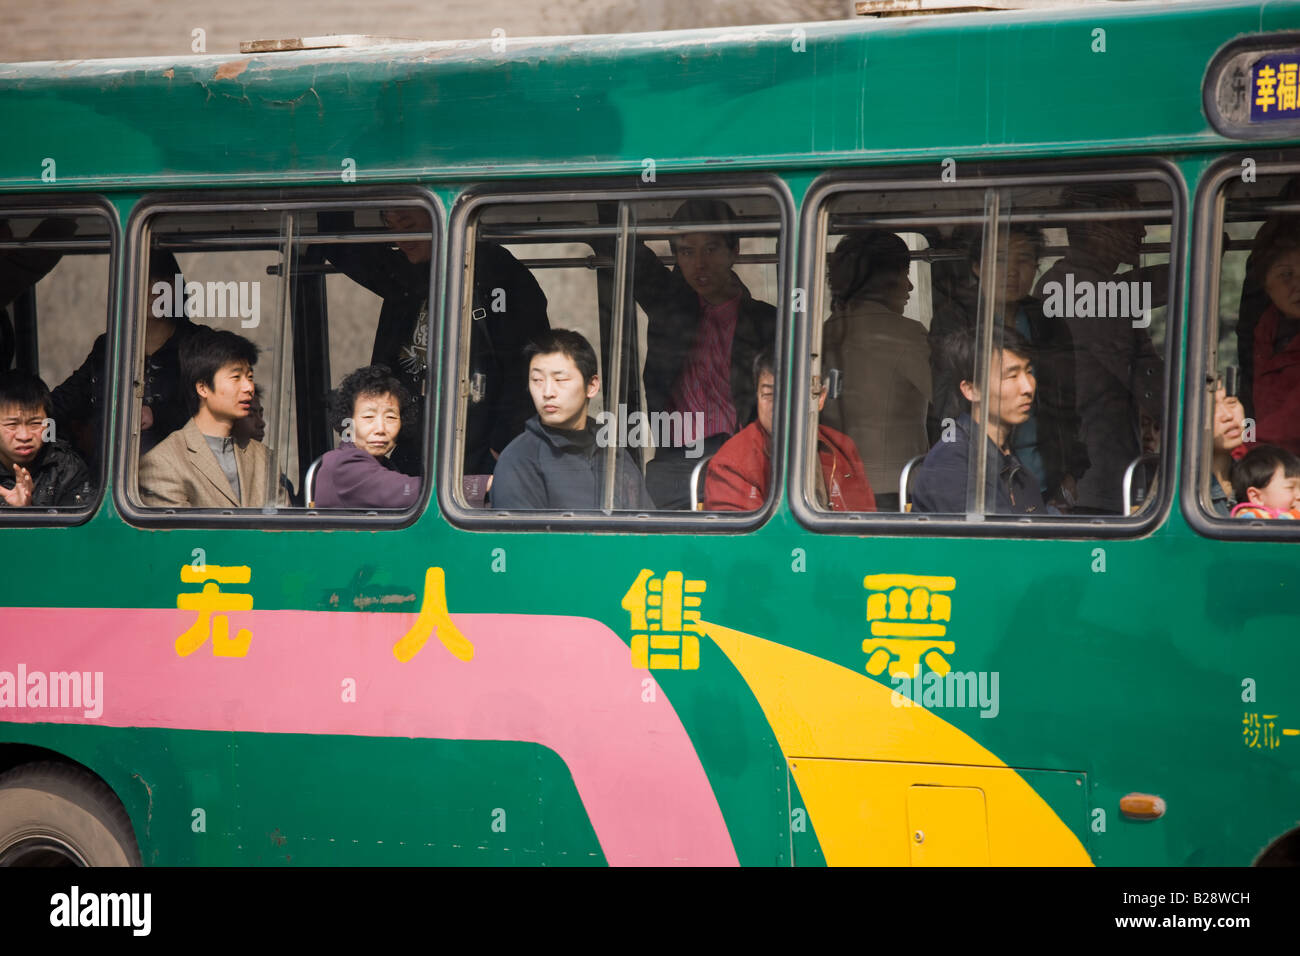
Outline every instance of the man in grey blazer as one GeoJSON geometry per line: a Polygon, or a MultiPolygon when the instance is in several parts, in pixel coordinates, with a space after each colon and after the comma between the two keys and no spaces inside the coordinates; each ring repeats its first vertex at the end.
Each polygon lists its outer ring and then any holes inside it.
{"type": "MultiPolygon", "coordinates": [[[[261,508],[266,504],[269,472],[269,454],[263,443],[235,432],[234,423],[248,417],[254,402],[253,366],[257,359],[257,347],[247,339],[229,331],[202,328],[182,344],[179,357],[181,375],[192,416],[184,426],[170,435],[141,459],[139,473],[140,499],[145,506],[171,508],[261,508]]],[[[287,502],[282,489],[277,493],[277,503],[284,507],[287,502]]]]}

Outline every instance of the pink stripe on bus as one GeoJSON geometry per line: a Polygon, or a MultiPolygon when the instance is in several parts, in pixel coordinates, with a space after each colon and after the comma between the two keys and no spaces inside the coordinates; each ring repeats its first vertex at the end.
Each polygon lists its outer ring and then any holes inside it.
{"type": "Polygon", "coordinates": [[[247,657],[214,657],[211,640],[186,658],[178,657],[173,641],[194,622],[195,612],[160,609],[25,609],[6,609],[0,672],[103,672],[102,714],[90,720],[80,711],[0,706],[0,721],[59,722],[201,730],[534,742],[554,750],[567,765],[607,860],[612,865],[738,865],[718,803],[684,726],[656,681],[654,702],[642,701],[646,671],[631,666],[628,646],[603,624],[587,618],[459,613],[452,618],[475,649],[471,662],[454,659],[434,636],[408,663],[398,663],[391,650],[415,620],[415,614],[256,610],[230,614],[231,637],[238,626],[252,631],[247,657]],[[344,702],[345,680],[355,680],[355,702],[344,702]]]}

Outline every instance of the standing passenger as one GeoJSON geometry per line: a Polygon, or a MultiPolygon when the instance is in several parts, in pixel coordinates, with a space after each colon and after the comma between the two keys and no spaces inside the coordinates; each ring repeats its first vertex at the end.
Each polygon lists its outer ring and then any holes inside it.
{"type": "Polygon", "coordinates": [[[1263,288],[1269,301],[1252,333],[1252,395],[1258,441],[1278,445],[1293,453],[1300,453],[1300,217],[1286,217],[1266,223],[1258,233],[1251,256],[1248,283],[1263,288]]]}
{"type": "Polygon", "coordinates": [[[833,311],[824,328],[822,369],[839,369],[843,377],[842,395],[826,402],[822,423],[851,437],[861,455],[880,508],[897,511],[899,478],[905,463],[927,450],[926,415],[931,396],[930,348],[923,325],[902,315],[913,287],[908,277],[911,259],[907,244],[896,234],[878,229],[846,234],[829,258],[828,269],[833,311]]]}
{"type": "MultiPolygon", "coordinates": [[[[192,324],[184,313],[183,298],[153,291],[157,283],[164,283],[169,290],[185,284],[173,253],[155,250],[151,253],[145,316],[143,395],[141,410],[141,434],[139,455],[143,456],[169,435],[184,425],[190,416],[180,375],[179,348],[196,330],[208,327],[192,324]],[[174,302],[174,306],[167,309],[166,302],[174,302]]],[[[84,449],[92,466],[98,468],[107,339],[102,333],[96,339],[89,354],[80,367],[52,392],[53,415],[59,428],[85,435],[84,449]]]]}
{"type": "MultiPolygon", "coordinates": [[[[463,464],[464,474],[491,474],[501,450],[521,431],[533,408],[526,388],[527,360],[523,353],[526,344],[549,329],[546,298],[532,273],[500,245],[484,241],[476,243],[472,319],[469,332],[470,378],[479,385],[471,395],[467,413],[463,464]]],[[[325,255],[338,270],[383,299],[370,364],[386,366],[413,397],[424,396],[430,342],[429,299],[432,239],[398,240],[395,250],[377,243],[327,245],[325,255]]],[[[418,473],[422,466],[423,444],[422,403],[418,403],[394,455],[403,469],[418,473]]],[[[384,224],[395,232],[430,233],[433,223],[427,210],[402,206],[383,212],[384,224]]],[[[320,213],[320,229],[340,231],[352,228],[351,213],[320,213]]]]}
{"type": "MultiPolygon", "coordinates": [[[[1077,407],[1089,464],[1086,474],[1077,477],[1076,513],[1115,514],[1122,512],[1122,483],[1126,467],[1140,454],[1139,411],[1144,408],[1157,419],[1162,413],[1163,363],[1145,328],[1133,328],[1134,316],[1073,316],[1070,308],[1064,317],[1075,349],[1077,407]]],[[[1068,211],[1097,210],[1097,218],[1067,225],[1068,251],[1040,280],[1035,294],[1040,300],[1048,283],[1059,283],[1063,289],[1090,285],[1098,296],[1103,283],[1135,281],[1147,276],[1152,285],[1151,308],[1163,303],[1167,288],[1168,266],[1138,270],[1145,227],[1136,219],[1114,218],[1114,212],[1140,209],[1136,189],[1130,185],[1090,184],[1065,188],[1060,202],[1068,211]],[[1115,270],[1126,262],[1135,270],[1121,274],[1115,270]]]]}
{"type": "MultiPolygon", "coordinates": [[[[689,508],[689,480],[697,459],[687,457],[687,448],[711,456],[727,438],[755,417],[755,391],[752,368],[757,353],[775,343],[776,310],[772,305],[754,299],[733,270],[740,252],[737,233],[700,231],[673,236],[669,241],[676,261],[671,272],[644,243],[635,252],[634,298],[648,316],[644,385],[649,413],[681,413],[684,428],[682,447],[659,447],[646,470],[646,485],[660,509],[677,510],[689,508]]],[[[735,212],[721,200],[693,199],[682,204],[672,218],[678,224],[735,222],[735,212]]]]}

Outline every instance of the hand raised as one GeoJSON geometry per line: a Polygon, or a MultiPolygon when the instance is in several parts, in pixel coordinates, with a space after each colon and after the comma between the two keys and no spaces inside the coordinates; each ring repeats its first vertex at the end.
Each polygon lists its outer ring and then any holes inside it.
{"type": "Polygon", "coordinates": [[[29,471],[21,466],[15,465],[14,471],[15,479],[14,489],[6,489],[0,485],[0,496],[10,507],[24,507],[30,504],[33,496],[34,484],[29,471]]]}

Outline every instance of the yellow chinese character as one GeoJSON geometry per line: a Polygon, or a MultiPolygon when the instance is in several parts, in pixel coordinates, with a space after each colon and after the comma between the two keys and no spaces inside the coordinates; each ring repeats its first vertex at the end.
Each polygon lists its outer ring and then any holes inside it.
{"type": "Polygon", "coordinates": [[[955,589],[955,579],[951,577],[898,574],[877,574],[864,577],[864,587],[871,592],[867,602],[867,620],[871,623],[870,631],[873,637],[942,638],[946,632],[946,625],[938,622],[951,622],[951,597],[946,593],[955,589]]]}
{"type": "Polygon", "coordinates": [[[1255,713],[1245,713],[1243,721],[1243,742],[1247,748],[1255,748],[1259,746],[1260,728],[1260,724],[1259,715],[1255,713]]]}
{"type": "Polygon", "coordinates": [[[399,662],[405,663],[413,658],[422,648],[435,631],[439,639],[452,655],[463,661],[470,661],[474,655],[474,646],[464,636],[450,618],[446,599],[444,570],[439,567],[427,568],[421,608],[416,620],[404,637],[394,646],[393,653],[399,662]]]}
{"type": "Polygon", "coordinates": [[[622,600],[621,605],[630,615],[633,634],[631,641],[632,666],[640,668],[693,670],[699,668],[699,631],[701,598],[696,596],[706,590],[706,582],[702,580],[686,580],[681,571],[671,571],[656,579],[652,570],[642,569],[622,600]]]}
{"type": "Polygon", "coordinates": [[[869,638],[863,641],[863,650],[869,655],[866,665],[867,672],[875,676],[885,673],[887,666],[891,677],[901,675],[910,678],[920,673],[920,664],[923,659],[926,666],[940,675],[947,675],[951,665],[943,655],[955,653],[955,642],[951,641],[888,638],[882,639],[869,638]]]}
{"type": "Polygon", "coordinates": [[[1277,89],[1276,93],[1278,110],[1297,110],[1297,75],[1300,70],[1300,63],[1294,63],[1279,64],[1277,89]]]}
{"type": "Polygon", "coordinates": [[[1261,107],[1261,111],[1267,113],[1270,106],[1276,104],[1275,89],[1277,82],[1277,73],[1272,67],[1266,66],[1259,70],[1256,78],[1257,90],[1257,96],[1255,104],[1261,107]]]}
{"type": "Polygon", "coordinates": [[[1263,747],[1266,749],[1274,749],[1278,747],[1280,743],[1276,729],[1275,721],[1278,715],[1270,715],[1262,714],[1263,726],[1263,747]]]}
{"type": "Polygon", "coordinates": [[[252,634],[246,629],[240,628],[235,639],[229,638],[229,622],[224,613],[212,618],[215,612],[245,611],[253,608],[252,594],[220,592],[220,584],[248,584],[251,579],[251,568],[247,566],[228,567],[183,565],[180,574],[181,583],[192,584],[206,582],[200,593],[184,593],[177,596],[177,609],[198,611],[198,616],[194,624],[176,639],[175,648],[178,655],[184,657],[199,649],[211,636],[213,656],[243,657],[248,654],[252,634]]]}

